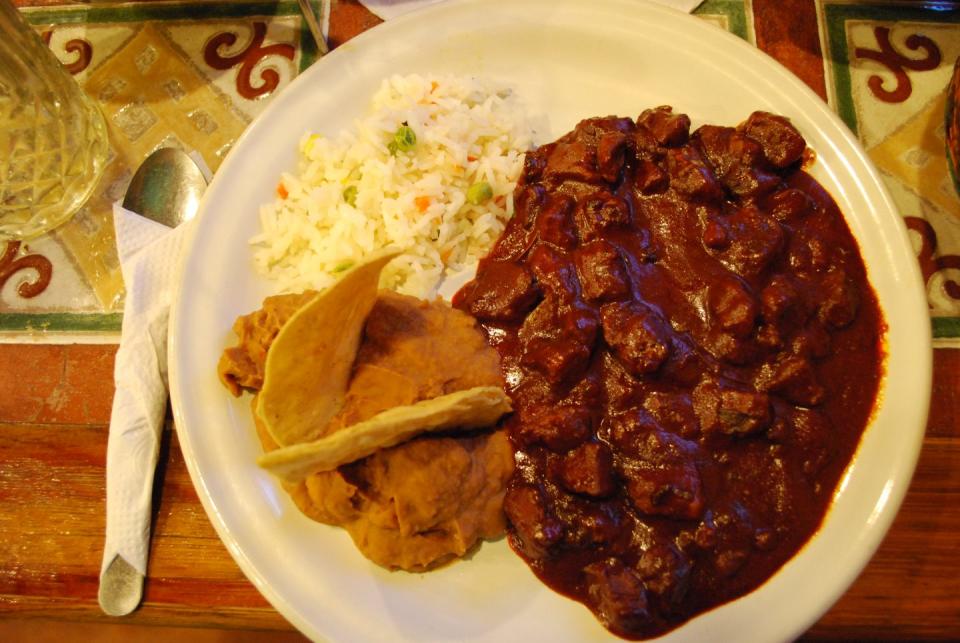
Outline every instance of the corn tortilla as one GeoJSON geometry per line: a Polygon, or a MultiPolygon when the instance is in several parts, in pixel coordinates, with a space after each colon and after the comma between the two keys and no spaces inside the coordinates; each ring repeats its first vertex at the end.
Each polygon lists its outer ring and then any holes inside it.
{"type": "Polygon", "coordinates": [[[365,321],[377,298],[380,274],[384,266],[400,253],[393,251],[385,251],[346,273],[338,282],[317,295],[293,315],[282,327],[267,354],[262,391],[259,396],[256,412],[274,441],[282,447],[315,440],[343,405],[354,360],[357,354],[365,321]]]}
{"type": "Polygon", "coordinates": [[[425,400],[412,405],[391,408],[363,421],[311,442],[292,445],[268,452],[258,459],[258,464],[287,482],[298,483],[312,473],[332,470],[342,465],[361,459],[378,451],[404,442],[423,432],[458,428],[463,430],[490,426],[511,409],[507,396],[501,388],[493,386],[481,386],[425,400]]]}

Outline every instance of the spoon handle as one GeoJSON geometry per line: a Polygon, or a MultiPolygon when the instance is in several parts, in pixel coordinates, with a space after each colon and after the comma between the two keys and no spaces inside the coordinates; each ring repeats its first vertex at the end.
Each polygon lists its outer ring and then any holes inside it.
{"type": "Polygon", "coordinates": [[[130,613],[140,602],[149,549],[152,492],[167,396],[159,365],[165,362],[165,332],[151,332],[151,328],[165,327],[166,310],[137,314],[137,296],[128,296],[120,347],[116,355],[115,378],[116,387],[112,409],[107,454],[107,527],[98,598],[104,613],[115,616],[130,613]],[[144,364],[144,356],[156,355],[158,359],[155,364],[144,364]]]}

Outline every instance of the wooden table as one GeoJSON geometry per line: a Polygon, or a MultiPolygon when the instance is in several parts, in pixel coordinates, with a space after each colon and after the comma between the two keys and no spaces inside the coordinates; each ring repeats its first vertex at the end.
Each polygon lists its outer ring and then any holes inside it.
{"type": "MultiPolygon", "coordinates": [[[[81,622],[118,622],[101,614],[96,598],[104,528],[104,471],[115,345],[110,343],[13,343],[0,343],[0,610],[1,618],[27,618],[81,622]]],[[[876,556],[850,590],[805,636],[811,640],[854,639],[957,639],[960,635],[960,358],[958,335],[949,314],[941,314],[934,326],[940,338],[934,356],[934,385],[930,418],[917,472],[899,515],[876,556]]],[[[292,627],[266,602],[233,562],[205,515],[187,473],[174,431],[165,431],[155,486],[153,536],[143,607],[119,622],[156,626],[195,626],[241,630],[260,629],[286,631],[292,627]]],[[[754,0],[746,4],[748,36],[836,106],[830,65],[823,65],[824,55],[835,61],[835,51],[824,52],[826,5],[844,6],[821,0],[754,0]]],[[[336,46],[380,21],[355,1],[334,1],[331,17],[331,44],[336,46]]],[[[945,251],[943,241],[937,255],[920,251],[926,277],[937,278],[945,251]]],[[[907,11],[905,18],[917,18],[908,7],[878,8],[880,20],[886,11],[907,11]]],[[[960,10],[954,3],[937,3],[946,9],[960,10]]],[[[924,50],[915,48],[910,58],[919,59],[924,50]]],[[[960,43],[960,29],[951,31],[960,43]]],[[[922,222],[910,226],[919,232],[922,222]]]]}

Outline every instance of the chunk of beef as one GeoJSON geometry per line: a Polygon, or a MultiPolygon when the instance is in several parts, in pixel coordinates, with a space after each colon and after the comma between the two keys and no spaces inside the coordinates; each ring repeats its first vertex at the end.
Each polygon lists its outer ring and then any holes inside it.
{"type": "Polygon", "coordinates": [[[664,158],[664,150],[659,145],[656,139],[649,129],[645,127],[636,127],[634,131],[628,136],[628,145],[638,160],[649,160],[653,161],[664,158]]]}
{"type": "Polygon", "coordinates": [[[560,313],[558,317],[559,323],[557,336],[570,338],[592,349],[598,333],[599,321],[596,310],[592,307],[577,303],[574,303],[560,313]]]}
{"type": "Polygon", "coordinates": [[[825,388],[820,384],[809,358],[797,355],[789,355],[780,358],[771,363],[764,364],[759,371],[755,380],[756,387],[762,391],[769,391],[783,395],[790,402],[804,406],[815,406],[822,402],[826,394],[825,388]]]}
{"type": "Polygon", "coordinates": [[[732,214],[719,219],[720,223],[726,228],[729,241],[728,245],[722,250],[712,252],[726,267],[742,277],[751,278],[760,275],[771,263],[781,250],[784,242],[784,231],[778,222],[764,215],[754,206],[746,206],[738,209],[732,214]]]}
{"type": "Polygon", "coordinates": [[[571,250],[576,246],[577,238],[572,225],[572,213],[574,206],[574,200],[567,195],[555,194],[550,196],[546,203],[541,209],[535,223],[536,230],[540,240],[557,246],[565,250],[571,250]]]}
{"type": "Polygon", "coordinates": [[[653,415],[643,410],[632,410],[610,414],[604,420],[598,432],[599,436],[612,444],[615,448],[631,457],[637,457],[644,453],[645,444],[642,438],[650,433],[661,429],[653,415]]]}
{"type": "Polygon", "coordinates": [[[760,308],[762,317],[769,323],[776,323],[788,317],[795,317],[799,316],[805,318],[801,296],[796,287],[788,276],[783,274],[778,274],[773,277],[760,293],[760,308]]]}
{"type": "Polygon", "coordinates": [[[614,491],[613,466],[613,456],[608,446],[598,442],[587,442],[568,453],[562,458],[560,471],[562,483],[565,488],[571,492],[596,497],[606,497],[614,491]]]}
{"type": "Polygon", "coordinates": [[[587,242],[601,236],[604,232],[619,227],[629,225],[631,218],[630,208],[623,199],[608,192],[598,192],[580,200],[575,209],[574,218],[580,242],[587,242]]]}
{"type": "Polygon", "coordinates": [[[600,377],[605,397],[605,405],[611,413],[615,413],[625,408],[632,408],[641,404],[644,396],[644,389],[638,385],[637,379],[617,357],[609,350],[602,351],[600,377]]]}
{"type": "Polygon", "coordinates": [[[548,295],[535,308],[524,320],[518,332],[518,338],[522,346],[533,338],[539,336],[551,337],[555,335],[561,313],[556,298],[548,295]]]}
{"type": "Polygon", "coordinates": [[[616,248],[608,242],[602,239],[598,239],[583,246],[575,252],[574,258],[584,297],[591,300],[608,301],[624,297],[629,294],[630,288],[627,274],[622,260],[616,248]]]}
{"type": "Polygon", "coordinates": [[[719,215],[715,215],[708,216],[704,223],[701,238],[705,247],[711,250],[721,251],[728,248],[731,240],[729,232],[727,227],[722,220],[719,215]]]}
{"type": "Polygon", "coordinates": [[[760,349],[761,344],[753,337],[738,337],[728,332],[718,328],[711,328],[703,339],[701,345],[712,356],[727,363],[738,366],[743,366],[755,363],[762,355],[760,349]]]}
{"type": "Polygon", "coordinates": [[[524,158],[524,163],[521,176],[524,182],[529,183],[534,183],[540,181],[543,177],[549,156],[556,147],[557,143],[549,143],[538,148],[527,152],[524,158]]]}
{"type": "Polygon", "coordinates": [[[807,144],[802,136],[787,118],[761,111],[753,113],[741,127],[745,134],[759,143],[768,162],[776,168],[785,168],[797,162],[801,159],[807,144]]]}
{"type": "Polygon", "coordinates": [[[644,110],[637,119],[637,124],[647,129],[661,146],[674,147],[680,146],[686,143],[689,137],[690,119],[686,114],[674,113],[671,106],[660,106],[660,107],[644,110]]]}
{"type": "Polygon", "coordinates": [[[712,552],[712,556],[709,560],[717,574],[722,577],[733,577],[741,570],[751,556],[752,542],[756,527],[753,523],[752,516],[738,501],[734,500],[727,509],[705,517],[703,524],[713,533],[710,539],[714,542],[709,548],[712,552]]]}
{"type": "Polygon", "coordinates": [[[521,261],[536,240],[536,236],[533,232],[532,224],[527,228],[522,214],[508,221],[502,234],[495,244],[494,249],[490,255],[500,261],[521,261]]]}
{"type": "Polygon", "coordinates": [[[641,466],[623,469],[622,473],[627,483],[627,493],[634,507],[641,513],[684,519],[695,519],[701,514],[703,503],[699,474],[693,462],[663,464],[656,467],[641,466]]]}
{"type": "Polygon", "coordinates": [[[687,439],[695,439],[700,433],[699,421],[694,411],[690,395],[686,393],[670,393],[653,391],[643,401],[643,408],[665,429],[687,439]]]}
{"type": "Polygon", "coordinates": [[[513,528],[513,544],[526,556],[534,560],[542,558],[563,539],[564,531],[563,526],[548,508],[544,495],[537,486],[522,484],[509,487],[504,497],[504,511],[513,528]]]}
{"type": "Polygon", "coordinates": [[[763,155],[760,144],[732,128],[709,125],[705,125],[698,129],[694,136],[723,186],[732,194],[741,197],[753,197],[774,190],[780,182],[779,176],[765,169],[763,155]]]}
{"type": "Polygon", "coordinates": [[[792,235],[788,252],[788,261],[790,266],[797,275],[811,277],[826,271],[831,265],[833,261],[833,249],[831,245],[818,230],[805,227],[798,230],[792,235]]]}
{"type": "Polygon", "coordinates": [[[514,192],[514,200],[515,212],[519,215],[523,217],[523,223],[526,228],[532,227],[542,207],[546,201],[546,190],[541,184],[519,184],[514,192]]]}
{"type": "Polygon", "coordinates": [[[757,344],[769,350],[776,350],[784,347],[785,338],[779,327],[773,324],[765,322],[761,322],[756,331],[755,339],[757,344]]]}
{"type": "Polygon", "coordinates": [[[589,363],[591,355],[591,348],[573,338],[563,337],[549,337],[537,336],[528,341],[524,346],[521,358],[521,363],[541,373],[551,383],[555,385],[569,384],[584,372],[589,363]]]}
{"type": "Polygon", "coordinates": [[[758,313],[756,301],[743,283],[736,279],[729,278],[719,280],[710,285],[707,294],[707,302],[710,315],[710,323],[718,325],[723,330],[741,338],[749,336],[753,331],[758,313]]]}
{"type": "Polygon", "coordinates": [[[483,320],[509,321],[519,319],[529,311],[536,303],[540,294],[531,273],[525,266],[511,262],[485,261],[481,265],[477,275],[467,295],[466,304],[470,313],[477,318],[483,320]]]}
{"type": "Polygon", "coordinates": [[[593,610],[604,625],[616,631],[635,633],[640,632],[649,625],[651,619],[644,583],[636,571],[626,566],[619,559],[611,558],[586,565],[584,573],[588,596],[593,610]]]}
{"type": "Polygon", "coordinates": [[[650,195],[663,192],[669,186],[669,177],[666,171],[660,167],[660,165],[653,161],[648,159],[640,159],[637,164],[634,176],[634,187],[641,195],[650,195]]]}
{"type": "Polygon", "coordinates": [[[800,189],[788,188],[772,193],[763,202],[763,208],[771,216],[782,223],[796,223],[815,209],[815,205],[812,199],[800,189]]]}
{"type": "Polygon", "coordinates": [[[628,143],[628,135],[621,131],[616,130],[604,132],[597,140],[597,168],[603,179],[610,183],[617,182],[624,165],[628,143]]]}
{"type": "Polygon", "coordinates": [[[859,295],[852,281],[842,269],[832,268],[821,281],[819,291],[821,295],[818,317],[824,322],[837,329],[846,327],[855,319],[859,304],[859,295]]]}
{"type": "Polygon", "coordinates": [[[582,498],[577,496],[567,496],[559,506],[558,517],[562,518],[566,527],[564,547],[592,548],[616,542],[621,535],[624,521],[622,513],[615,504],[599,502],[593,499],[582,498]]]}
{"type": "Polygon", "coordinates": [[[733,436],[742,436],[754,434],[764,430],[770,425],[772,418],[772,410],[768,395],[764,392],[744,390],[721,384],[714,379],[706,379],[696,387],[693,393],[693,405],[702,429],[706,433],[717,433],[733,436]]]}
{"type": "Polygon", "coordinates": [[[832,341],[830,335],[820,322],[814,320],[793,338],[790,348],[793,353],[800,356],[808,356],[819,359],[828,356],[832,351],[832,341]]]}
{"type": "Polygon", "coordinates": [[[570,301],[576,299],[580,292],[580,286],[570,255],[548,244],[538,244],[530,253],[527,264],[532,271],[541,289],[557,301],[570,301]]]}
{"type": "Polygon", "coordinates": [[[543,173],[544,179],[556,183],[571,180],[591,184],[599,184],[603,182],[603,178],[597,169],[596,148],[587,142],[580,140],[563,140],[558,142],[549,155],[543,173]]]}
{"type": "Polygon", "coordinates": [[[708,359],[699,346],[694,343],[690,337],[674,333],[671,336],[669,357],[657,374],[659,380],[687,388],[692,387],[706,370],[710,368],[708,359]]]}
{"type": "Polygon", "coordinates": [[[685,519],[696,519],[702,511],[704,502],[702,495],[700,475],[695,462],[696,444],[659,429],[635,433],[632,444],[623,453],[619,461],[619,473],[626,483],[627,495],[635,508],[641,513],[685,519]]]}
{"type": "Polygon", "coordinates": [[[666,164],[670,185],[678,192],[692,199],[707,202],[719,201],[723,196],[723,188],[696,148],[689,146],[680,148],[672,148],[668,150],[666,157],[666,164]]]}
{"type": "Polygon", "coordinates": [[[635,124],[630,118],[614,116],[604,116],[584,119],[578,123],[573,132],[573,137],[596,145],[600,138],[609,133],[619,133],[628,134],[633,132],[635,128],[635,124]]]}
{"type": "Polygon", "coordinates": [[[632,374],[641,375],[656,371],[668,357],[670,350],[670,340],[666,324],[660,317],[644,304],[635,301],[606,304],[601,308],[601,320],[604,338],[611,347],[617,357],[632,374]]]}
{"type": "Polygon", "coordinates": [[[521,421],[516,426],[520,429],[514,434],[522,446],[541,444],[553,451],[560,453],[573,449],[584,443],[591,434],[591,417],[589,412],[581,407],[557,406],[539,406],[532,412],[521,410],[521,421]]]}
{"type": "Polygon", "coordinates": [[[678,608],[686,594],[689,584],[692,565],[688,557],[667,541],[654,544],[643,552],[637,563],[636,568],[648,591],[658,597],[661,608],[669,610],[678,608]]]}

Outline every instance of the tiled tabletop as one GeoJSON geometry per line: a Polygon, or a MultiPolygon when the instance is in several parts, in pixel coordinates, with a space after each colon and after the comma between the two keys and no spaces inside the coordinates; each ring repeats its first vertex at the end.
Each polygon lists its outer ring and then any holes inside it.
{"type": "MultiPolygon", "coordinates": [[[[156,146],[174,145],[198,152],[213,172],[248,124],[317,54],[294,1],[141,2],[68,5],[44,0],[18,3],[46,42],[105,112],[114,152],[98,193],[76,218],[52,233],[27,243],[0,244],[0,615],[89,620],[102,619],[96,600],[104,517],[104,460],[112,385],[112,363],[121,320],[123,288],[115,253],[110,204],[122,196],[134,168],[156,146]]],[[[931,416],[918,471],[899,517],[877,556],[843,599],[806,635],[811,638],[956,639],[960,626],[960,411],[960,200],[953,190],[944,155],[944,90],[960,51],[960,2],[852,2],[840,0],[706,0],[696,15],[746,39],[782,62],[821,95],[858,136],[881,173],[910,231],[926,284],[936,348],[931,416]]],[[[191,486],[173,431],[166,431],[157,481],[154,532],[144,605],[125,622],[279,629],[290,628],[242,575],[214,533],[191,486]]],[[[332,47],[380,22],[356,0],[313,0],[329,26],[332,47]]]]}

